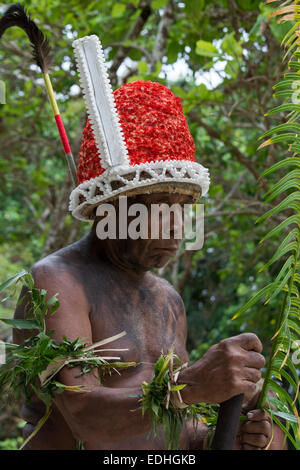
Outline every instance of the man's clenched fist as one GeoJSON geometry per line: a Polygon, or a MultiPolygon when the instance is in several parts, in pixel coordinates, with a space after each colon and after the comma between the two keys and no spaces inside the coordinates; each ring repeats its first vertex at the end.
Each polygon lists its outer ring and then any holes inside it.
{"type": "Polygon", "coordinates": [[[261,353],[262,349],[262,344],[256,335],[251,333],[245,333],[223,340],[210,348],[203,357],[191,366],[183,370],[180,374],[177,383],[182,384],[188,384],[181,392],[183,401],[188,404],[196,404],[201,402],[210,403],[221,403],[238,394],[244,394],[246,399],[252,397],[256,389],[256,383],[261,379],[261,368],[265,365],[265,360],[261,353]]]}

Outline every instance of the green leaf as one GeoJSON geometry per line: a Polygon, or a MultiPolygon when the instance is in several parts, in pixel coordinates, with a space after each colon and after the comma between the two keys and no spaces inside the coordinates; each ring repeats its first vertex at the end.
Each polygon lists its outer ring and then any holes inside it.
{"type": "Polygon", "coordinates": [[[236,78],[239,72],[240,68],[240,66],[239,61],[235,60],[228,60],[226,65],[224,71],[233,78],[236,78]]]}
{"type": "Polygon", "coordinates": [[[159,414],[159,407],[160,409],[159,403],[158,403],[154,400],[152,400],[151,406],[153,411],[157,417],[159,414]]]}
{"type": "Polygon", "coordinates": [[[157,76],[160,74],[162,67],[162,63],[159,61],[158,61],[155,66],[154,74],[157,76]]]}
{"type": "Polygon", "coordinates": [[[45,304],[46,309],[49,309],[49,312],[48,312],[50,316],[54,314],[58,309],[60,304],[57,297],[58,294],[56,294],[48,300],[45,304]]]}
{"type": "Polygon", "coordinates": [[[295,166],[300,167],[300,158],[298,157],[289,157],[273,165],[268,169],[263,172],[260,177],[261,178],[262,178],[279,169],[286,168],[284,167],[291,166],[295,166]]]}
{"type": "Polygon", "coordinates": [[[160,372],[164,364],[164,359],[162,355],[156,363],[155,362],[154,371],[156,377],[160,372]]]}
{"type": "Polygon", "coordinates": [[[11,285],[18,281],[18,280],[24,276],[29,274],[27,271],[23,270],[11,278],[7,280],[7,281],[0,285],[0,292],[4,290],[10,286],[11,285]]]}
{"type": "Polygon", "coordinates": [[[297,73],[288,73],[284,74],[285,79],[286,79],[293,82],[295,80],[300,80],[300,74],[299,72],[297,73]]]}
{"type": "Polygon", "coordinates": [[[282,230],[288,226],[294,223],[300,226],[300,216],[298,215],[294,215],[289,217],[282,222],[276,227],[269,232],[260,242],[261,243],[277,234],[282,230]]]}
{"type": "Polygon", "coordinates": [[[295,97],[295,93],[297,93],[297,97],[299,93],[294,91],[296,90],[279,90],[281,91],[276,91],[273,95],[274,97],[279,98],[289,98],[293,96],[294,95],[295,97]]]}
{"type": "MultiPolygon", "coordinates": [[[[280,81],[280,82],[273,86],[274,91],[275,90],[278,90],[283,89],[289,87],[290,90],[291,85],[292,85],[298,82],[298,80],[300,85],[300,74],[299,76],[298,74],[297,79],[293,78],[285,79],[280,81]]],[[[297,75],[295,74],[290,74],[295,76],[297,75]]]]}
{"type": "Polygon", "coordinates": [[[153,10],[154,8],[154,10],[163,8],[168,2],[170,0],[153,0],[151,6],[153,10]]]}
{"type": "MultiPolygon", "coordinates": [[[[298,333],[299,335],[300,333],[300,324],[298,324],[292,320],[290,319],[288,319],[288,325],[290,329],[294,329],[294,331],[298,333]]],[[[300,318],[300,312],[298,309],[299,316],[300,318]]]]}
{"type": "MultiPolygon", "coordinates": [[[[295,36],[294,35],[295,31],[299,28],[298,23],[295,24],[295,25],[290,28],[289,29],[286,33],[282,40],[282,44],[288,45],[287,44],[293,39],[291,38],[295,36]]],[[[297,53],[296,54],[295,52],[294,57],[297,58],[297,53]]]]}
{"type": "Polygon", "coordinates": [[[111,13],[112,18],[116,18],[122,15],[123,15],[126,10],[126,5],[121,3],[115,3],[113,6],[111,13]]]}
{"type": "Polygon", "coordinates": [[[291,194],[286,197],[286,198],[273,208],[268,211],[263,215],[256,220],[255,223],[258,223],[286,209],[296,207],[291,204],[296,201],[300,201],[300,191],[296,191],[291,194]]]}
{"type": "Polygon", "coordinates": [[[187,384],[179,384],[181,385],[171,386],[171,391],[179,391],[183,389],[186,385],[187,384]]]}
{"type": "Polygon", "coordinates": [[[297,423],[297,418],[293,415],[292,414],[283,412],[277,411],[272,410],[271,412],[272,416],[276,416],[285,419],[285,420],[297,423]]]}
{"type": "Polygon", "coordinates": [[[265,116],[271,115],[274,114],[281,112],[294,111],[292,110],[299,111],[300,111],[300,105],[296,104],[291,103],[287,104],[284,104],[274,108],[265,114],[265,116]]]}
{"type": "Polygon", "coordinates": [[[283,133],[283,134],[276,136],[273,137],[267,140],[261,144],[258,148],[258,150],[259,150],[271,144],[281,142],[290,143],[294,141],[296,137],[296,135],[292,133],[283,133]]]}
{"type": "Polygon", "coordinates": [[[233,32],[229,34],[226,34],[222,42],[221,47],[222,51],[236,58],[242,56],[243,50],[241,45],[241,41],[238,42],[235,38],[235,33],[233,32]]]}
{"type": "Polygon", "coordinates": [[[287,243],[285,242],[291,238],[289,233],[284,242],[278,247],[275,253],[271,259],[266,263],[266,267],[270,266],[279,259],[287,253],[291,251],[296,251],[297,247],[297,243],[294,241],[287,243]]]}
{"type": "Polygon", "coordinates": [[[271,414],[274,421],[279,427],[283,432],[289,439],[295,448],[295,449],[299,449],[299,447],[297,443],[293,437],[289,432],[288,430],[277,417],[273,414],[272,415],[272,410],[266,410],[271,414]]]}
{"type": "Polygon", "coordinates": [[[205,0],[189,0],[185,2],[185,11],[188,17],[190,17],[192,21],[199,20],[202,18],[202,12],[205,5],[205,0]]]}
{"type": "Polygon", "coordinates": [[[236,5],[237,3],[238,7],[246,11],[249,11],[258,10],[258,9],[260,2],[259,0],[236,0],[236,5]]]}
{"type": "Polygon", "coordinates": [[[148,64],[144,61],[139,61],[137,65],[138,70],[140,74],[146,74],[148,71],[148,64]]]}
{"type": "Polygon", "coordinates": [[[180,98],[184,98],[183,99],[187,97],[187,93],[180,87],[176,86],[173,86],[172,89],[173,93],[180,98]]]}
{"type": "Polygon", "coordinates": [[[196,44],[196,54],[207,57],[215,57],[219,55],[218,51],[215,46],[211,43],[203,40],[198,40],[196,44]]]}
{"type": "Polygon", "coordinates": [[[49,299],[48,300],[45,305],[47,306],[45,307],[49,307],[55,303],[59,302],[58,301],[57,296],[59,294],[56,294],[49,299]]]}
{"type": "Polygon", "coordinates": [[[285,277],[279,282],[278,283],[275,281],[278,285],[277,286],[272,292],[269,298],[267,299],[266,304],[270,302],[277,296],[286,285],[288,281],[292,275],[292,273],[293,272],[289,271],[285,274],[285,277]]]}
{"type": "Polygon", "coordinates": [[[14,328],[19,329],[27,329],[31,330],[35,329],[39,329],[39,324],[34,320],[25,320],[0,318],[0,322],[1,321],[5,323],[14,328]]]}
{"type": "Polygon", "coordinates": [[[274,283],[271,283],[260,290],[250,298],[250,300],[236,313],[232,319],[233,320],[237,318],[251,307],[257,303],[262,297],[269,295],[270,291],[274,288],[274,283]]]}
{"type": "Polygon", "coordinates": [[[300,133],[300,124],[295,123],[291,122],[292,123],[287,123],[279,125],[266,132],[261,136],[260,136],[259,140],[273,134],[273,133],[283,131],[289,130],[292,131],[292,130],[296,132],[300,133]]]}
{"type": "Polygon", "coordinates": [[[300,63],[295,61],[290,61],[288,65],[289,65],[289,68],[294,68],[298,70],[300,70],[300,63]]]}
{"type": "Polygon", "coordinates": [[[142,77],[144,76],[138,75],[134,75],[130,77],[127,81],[127,83],[135,82],[136,81],[145,79],[142,77]]]}
{"type": "Polygon", "coordinates": [[[288,405],[292,408],[293,408],[293,403],[291,398],[287,391],[273,380],[271,380],[270,387],[273,391],[277,394],[280,401],[286,401],[288,405]]]}
{"type": "Polygon", "coordinates": [[[300,179],[296,178],[286,178],[285,182],[280,182],[272,188],[272,191],[270,195],[266,198],[266,202],[270,202],[271,201],[278,196],[289,189],[294,188],[300,190],[300,179]]]}
{"type": "Polygon", "coordinates": [[[279,180],[279,182],[274,185],[272,185],[271,189],[266,193],[266,197],[267,196],[272,193],[285,184],[285,182],[289,181],[293,179],[300,179],[300,171],[298,168],[287,173],[284,177],[279,180]]]}
{"type": "Polygon", "coordinates": [[[276,283],[280,282],[280,281],[285,274],[286,270],[290,269],[294,262],[294,256],[292,255],[290,255],[287,259],[276,277],[274,282],[276,283]]]}

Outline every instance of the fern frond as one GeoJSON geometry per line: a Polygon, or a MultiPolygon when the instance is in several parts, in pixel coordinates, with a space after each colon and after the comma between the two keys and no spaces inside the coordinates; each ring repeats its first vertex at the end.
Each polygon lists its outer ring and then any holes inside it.
{"type": "Polygon", "coordinates": [[[286,197],[286,198],[273,208],[271,209],[256,220],[255,223],[258,223],[275,215],[285,210],[290,209],[294,209],[297,213],[300,212],[300,205],[296,202],[300,200],[300,191],[295,191],[286,197]]]}
{"type": "Polygon", "coordinates": [[[282,160],[273,165],[268,169],[264,171],[260,177],[261,178],[262,178],[277,170],[282,169],[288,166],[293,166],[300,167],[300,157],[290,157],[283,160],[282,160]]]}
{"type": "MultiPolygon", "coordinates": [[[[279,23],[293,20],[293,24],[282,40],[282,44],[285,48],[284,58],[289,57],[288,67],[289,71],[285,73],[282,80],[274,86],[274,96],[283,98],[286,102],[266,112],[266,116],[284,113],[286,117],[285,122],[264,133],[259,140],[268,138],[259,146],[258,150],[262,149],[274,144],[280,144],[280,149],[284,145],[287,150],[287,156],[264,171],[260,178],[276,173],[279,169],[287,173],[266,192],[265,203],[271,203],[276,198],[281,198],[275,206],[265,212],[255,223],[262,223],[279,214],[287,216],[283,221],[266,233],[260,243],[285,233],[283,238],[269,261],[259,271],[267,269],[276,262],[282,263],[273,282],[256,293],[250,299],[239,311],[234,318],[244,313],[265,298],[265,306],[275,299],[281,299],[281,306],[272,339],[272,347],[266,369],[264,384],[257,407],[266,408],[269,404],[273,405],[270,412],[275,423],[279,426],[296,449],[300,450],[299,418],[296,405],[300,404],[298,362],[294,359],[293,345],[300,345],[300,298],[298,286],[300,286],[300,159],[300,126],[298,122],[300,117],[300,6],[297,1],[289,1],[276,3],[280,6],[269,16],[278,18],[279,23]],[[270,389],[276,396],[268,396],[270,389]]],[[[277,0],[267,0],[267,4],[273,3],[277,0]]]]}
{"type": "Polygon", "coordinates": [[[290,225],[295,223],[296,224],[299,226],[300,226],[300,216],[298,215],[292,215],[285,220],[278,226],[277,226],[273,229],[267,234],[265,236],[259,243],[261,244],[262,243],[266,240],[276,235],[284,229],[290,225]]]}

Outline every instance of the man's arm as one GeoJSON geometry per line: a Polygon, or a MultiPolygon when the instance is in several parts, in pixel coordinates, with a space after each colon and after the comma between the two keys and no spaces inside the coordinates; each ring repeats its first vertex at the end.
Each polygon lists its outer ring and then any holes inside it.
{"type": "MultiPolygon", "coordinates": [[[[81,393],[66,391],[56,396],[55,403],[77,440],[87,441],[112,442],[120,440],[124,435],[124,429],[126,429],[126,438],[134,437],[149,431],[152,426],[147,416],[143,418],[140,411],[132,412],[138,408],[138,398],[129,397],[125,394],[138,395],[142,392],[139,386],[120,388],[108,388],[100,385],[93,373],[85,374],[79,377],[74,377],[81,371],[80,367],[69,369],[65,367],[58,373],[58,380],[66,385],[82,385],[91,392],[81,393]]],[[[35,281],[35,288],[47,290],[47,298],[51,298],[57,292],[60,306],[53,316],[46,318],[47,331],[54,330],[52,338],[60,342],[65,335],[69,341],[84,337],[86,343],[93,343],[91,326],[89,318],[89,306],[85,294],[81,285],[69,272],[64,266],[54,264],[50,262],[41,262],[32,271],[35,281]]],[[[15,316],[21,318],[24,314],[24,304],[17,309],[15,316]]],[[[139,379],[135,377],[135,384],[150,378],[144,376],[139,379]]],[[[113,347],[119,347],[116,343],[113,347]]]]}

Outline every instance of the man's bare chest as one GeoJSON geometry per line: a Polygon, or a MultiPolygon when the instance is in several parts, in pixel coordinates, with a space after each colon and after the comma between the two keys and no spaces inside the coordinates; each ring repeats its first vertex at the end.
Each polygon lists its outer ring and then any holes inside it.
{"type": "Polygon", "coordinates": [[[186,357],[185,344],[185,316],[181,309],[177,298],[168,290],[156,285],[139,286],[133,286],[126,283],[117,285],[113,283],[110,288],[98,296],[90,314],[93,340],[95,342],[125,331],[126,335],[105,347],[128,349],[114,354],[123,361],[133,361],[139,363],[154,363],[162,352],[166,353],[173,344],[177,354],[186,357]]]}

